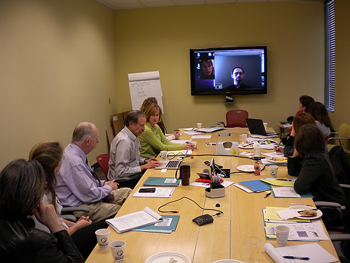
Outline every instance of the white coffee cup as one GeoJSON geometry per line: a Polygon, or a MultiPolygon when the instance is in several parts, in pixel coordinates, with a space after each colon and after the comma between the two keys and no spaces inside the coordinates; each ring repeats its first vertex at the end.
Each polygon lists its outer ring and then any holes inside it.
{"type": "Polygon", "coordinates": [[[124,262],[125,251],[125,247],[126,243],[123,241],[119,241],[120,240],[116,241],[112,241],[110,245],[113,258],[115,263],[120,263],[124,262]]]}
{"type": "Polygon", "coordinates": [[[270,165],[269,168],[270,176],[273,177],[277,177],[278,170],[278,166],[276,165],[270,165]]]}
{"type": "Polygon", "coordinates": [[[197,128],[200,129],[202,128],[202,123],[197,123],[197,128]]]}
{"type": "Polygon", "coordinates": [[[96,236],[100,249],[108,249],[109,242],[109,238],[110,230],[106,229],[99,229],[95,231],[96,236]]]}
{"type": "Polygon", "coordinates": [[[197,149],[197,141],[191,141],[190,143],[192,144],[194,149],[197,149]]]}
{"type": "Polygon", "coordinates": [[[162,160],[166,160],[167,158],[167,151],[161,151],[160,154],[162,160]]]}
{"type": "Polygon", "coordinates": [[[277,244],[279,247],[286,246],[287,244],[290,228],[284,225],[279,225],[275,227],[276,231],[276,234],[277,244]]]}

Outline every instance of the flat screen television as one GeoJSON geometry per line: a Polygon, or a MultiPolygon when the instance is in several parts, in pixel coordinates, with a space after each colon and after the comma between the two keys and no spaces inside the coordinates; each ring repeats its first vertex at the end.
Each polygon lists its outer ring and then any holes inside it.
{"type": "Polygon", "coordinates": [[[260,94],[267,94],[267,83],[266,58],[267,50],[266,46],[260,46],[256,47],[230,47],[218,48],[196,49],[190,49],[191,91],[191,95],[237,95],[260,94]]]}

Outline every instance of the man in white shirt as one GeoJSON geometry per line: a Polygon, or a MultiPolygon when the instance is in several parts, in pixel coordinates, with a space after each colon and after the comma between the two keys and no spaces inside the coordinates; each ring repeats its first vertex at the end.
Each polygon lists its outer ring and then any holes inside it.
{"type": "Polygon", "coordinates": [[[117,135],[113,140],[111,145],[110,152],[108,180],[115,180],[119,183],[119,187],[125,187],[134,188],[137,183],[146,169],[153,168],[159,165],[161,163],[153,157],[149,159],[140,158],[140,143],[137,137],[145,130],[146,116],[140,111],[130,111],[124,121],[125,126],[117,135]]]}

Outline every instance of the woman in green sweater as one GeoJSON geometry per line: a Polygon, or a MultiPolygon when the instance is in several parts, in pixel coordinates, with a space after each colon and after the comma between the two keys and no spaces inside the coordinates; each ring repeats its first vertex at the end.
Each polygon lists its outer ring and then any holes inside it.
{"type": "Polygon", "coordinates": [[[187,143],[182,145],[180,144],[173,143],[167,140],[157,123],[158,123],[161,118],[162,113],[159,105],[153,103],[144,108],[144,113],[147,117],[147,121],[144,132],[138,137],[141,145],[140,155],[144,158],[148,158],[155,157],[163,150],[168,151],[185,150],[190,149],[194,149],[195,145],[187,143]]]}

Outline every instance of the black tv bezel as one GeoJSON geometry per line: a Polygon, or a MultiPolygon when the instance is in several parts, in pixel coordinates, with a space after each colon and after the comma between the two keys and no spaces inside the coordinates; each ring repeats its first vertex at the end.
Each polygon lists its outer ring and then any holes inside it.
{"type": "Polygon", "coordinates": [[[194,48],[190,49],[190,68],[191,88],[191,96],[214,95],[240,95],[263,94],[267,94],[267,46],[243,46],[241,47],[228,47],[206,48],[198,48],[194,49],[194,48]],[[195,63],[196,58],[194,54],[199,51],[204,51],[227,50],[240,50],[240,49],[244,50],[245,49],[264,49],[264,55],[265,81],[265,85],[263,89],[259,90],[229,91],[216,90],[208,91],[199,91],[195,89],[195,73],[196,61],[195,63]]]}

